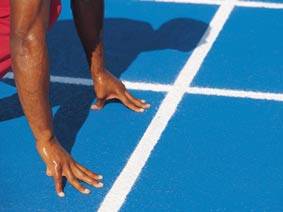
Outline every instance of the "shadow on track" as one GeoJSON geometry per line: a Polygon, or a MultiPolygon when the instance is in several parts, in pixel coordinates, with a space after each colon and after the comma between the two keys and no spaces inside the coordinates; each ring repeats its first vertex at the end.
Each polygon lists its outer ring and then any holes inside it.
{"type": "MultiPolygon", "coordinates": [[[[197,20],[183,18],[173,19],[161,25],[159,29],[154,30],[149,23],[133,20],[118,18],[107,18],[105,22],[104,37],[106,66],[115,76],[120,77],[121,75],[137,57],[142,52],[166,49],[172,49],[187,52],[192,51],[197,45],[209,25],[205,23],[197,20]]],[[[54,116],[54,120],[55,132],[57,137],[67,151],[71,152],[73,146],[78,132],[88,116],[90,106],[95,97],[91,86],[68,85],[64,84],[52,83],[51,86],[50,99],[52,106],[60,106],[54,116]]],[[[90,78],[90,75],[84,53],[76,33],[74,25],[72,21],[61,21],[56,23],[48,35],[48,43],[51,75],[74,77],[90,78]]],[[[16,118],[23,115],[17,94],[0,99],[0,122],[16,118]]],[[[4,79],[3,82],[14,86],[13,80],[4,79]]]]}

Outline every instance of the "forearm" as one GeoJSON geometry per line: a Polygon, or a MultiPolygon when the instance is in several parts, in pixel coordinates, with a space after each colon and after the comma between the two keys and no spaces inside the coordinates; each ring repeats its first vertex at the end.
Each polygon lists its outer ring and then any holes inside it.
{"type": "Polygon", "coordinates": [[[97,110],[102,108],[107,100],[114,99],[118,99],[123,102],[124,105],[137,112],[142,112],[146,109],[150,107],[150,105],[132,96],[127,90],[124,84],[104,68],[103,40],[102,35],[103,28],[104,10],[104,0],[72,0],[72,9],[75,22],[78,33],[86,53],[92,77],[94,84],[94,88],[96,95],[96,103],[91,106],[91,108],[97,110]]]}
{"type": "Polygon", "coordinates": [[[40,4],[40,0],[34,4],[38,7],[38,13],[34,12],[37,15],[29,14],[23,14],[23,18],[31,18],[26,24],[23,24],[21,18],[17,17],[18,10],[22,10],[12,5],[11,10],[11,46],[12,66],[15,76],[15,80],[19,97],[22,107],[36,140],[50,140],[53,136],[52,116],[50,108],[48,91],[49,87],[48,59],[47,48],[45,39],[46,25],[47,22],[45,16],[43,8],[40,7],[47,7],[46,1],[40,4]]]}
{"type": "Polygon", "coordinates": [[[102,37],[103,31],[104,6],[104,0],[72,0],[72,8],[74,19],[78,34],[84,48],[92,75],[93,78],[100,73],[104,71],[104,64],[103,41],[102,37]]]}

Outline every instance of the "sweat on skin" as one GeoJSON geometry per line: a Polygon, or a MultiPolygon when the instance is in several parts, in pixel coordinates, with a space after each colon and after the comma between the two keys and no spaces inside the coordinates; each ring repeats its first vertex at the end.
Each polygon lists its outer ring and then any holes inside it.
{"type": "MultiPolygon", "coordinates": [[[[48,56],[46,40],[46,32],[58,18],[61,10],[61,4],[59,0],[31,0],[27,1],[19,0],[2,0],[0,3],[0,41],[1,45],[0,54],[0,77],[3,77],[12,67],[15,77],[15,81],[20,102],[35,138],[37,151],[47,166],[46,174],[53,177],[57,194],[61,197],[65,196],[62,186],[62,176],[66,177],[69,182],[79,191],[85,194],[89,194],[90,190],[81,185],[80,181],[85,182],[97,188],[103,187],[102,179],[102,175],[94,173],[75,161],[72,157],[61,145],[54,133],[51,107],[49,101],[49,83],[48,56]]],[[[86,1],[78,0],[72,0],[72,10],[75,24],[79,37],[84,48],[90,71],[92,76],[94,93],[96,93],[96,103],[91,106],[92,109],[102,109],[106,100],[113,99],[118,99],[127,107],[136,112],[143,112],[151,106],[144,101],[134,97],[130,94],[120,80],[113,76],[109,71],[104,68],[103,44],[102,39],[104,11],[104,0],[90,0],[86,1]]]]}

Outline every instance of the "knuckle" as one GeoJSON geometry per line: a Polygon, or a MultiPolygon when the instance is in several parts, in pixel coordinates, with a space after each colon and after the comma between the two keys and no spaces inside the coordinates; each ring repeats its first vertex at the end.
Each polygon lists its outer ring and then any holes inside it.
{"type": "Polygon", "coordinates": [[[79,178],[84,178],[85,176],[82,172],[77,170],[78,171],[75,171],[76,176],[79,178]]]}
{"type": "Polygon", "coordinates": [[[76,183],[76,178],[74,176],[70,175],[69,174],[68,179],[71,183],[76,183]]]}

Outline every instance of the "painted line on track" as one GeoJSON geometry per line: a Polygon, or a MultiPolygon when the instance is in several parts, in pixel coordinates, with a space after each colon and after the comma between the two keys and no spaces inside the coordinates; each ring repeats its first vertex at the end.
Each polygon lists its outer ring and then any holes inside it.
{"type": "MultiPolygon", "coordinates": [[[[235,6],[242,7],[260,8],[271,9],[283,9],[283,3],[268,2],[254,1],[240,1],[240,0],[235,2],[235,6]]],[[[143,1],[147,1],[171,3],[175,3],[192,4],[212,5],[221,5],[223,1],[224,0],[141,0],[143,1]]]]}
{"type": "MultiPolygon", "coordinates": [[[[127,89],[134,90],[150,91],[157,92],[168,92],[172,87],[172,85],[168,84],[153,83],[141,82],[137,82],[127,81],[123,80],[122,82],[124,83],[127,88],[127,89]]],[[[49,80],[53,83],[58,83],[74,85],[91,86],[93,86],[93,82],[92,79],[85,78],[69,77],[61,76],[57,76],[51,75],[49,80]]],[[[13,79],[14,77],[12,72],[10,72],[5,75],[4,79],[13,79]]]]}
{"type": "Polygon", "coordinates": [[[250,91],[242,90],[226,89],[212,88],[194,87],[190,87],[186,90],[188,94],[205,95],[210,96],[218,96],[236,98],[252,99],[259,100],[272,101],[276,101],[283,102],[283,93],[274,93],[266,92],[250,91]]]}
{"type": "MultiPolygon", "coordinates": [[[[195,87],[187,87],[186,93],[191,94],[199,95],[214,96],[219,96],[235,98],[242,98],[259,100],[272,101],[276,101],[283,102],[283,93],[263,92],[259,91],[239,90],[235,89],[217,88],[203,87],[199,87],[193,86],[195,87]]],[[[174,85],[168,84],[142,82],[123,81],[128,90],[134,90],[146,91],[157,92],[161,92],[166,93],[170,91],[174,85]]],[[[91,79],[81,78],[68,77],[56,76],[51,76],[51,83],[58,83],[75,85],[92,86],[93,84],[91,79]]],[[[13,79],[13,73],[9,73],[3,78],[9,79],[13,79]]]]}

